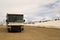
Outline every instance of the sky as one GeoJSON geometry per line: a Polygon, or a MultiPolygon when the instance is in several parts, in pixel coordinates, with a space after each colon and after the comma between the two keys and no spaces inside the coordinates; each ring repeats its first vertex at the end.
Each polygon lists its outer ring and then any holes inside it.
{"type": "Polygon", "coordinates": [[[0,0],[0,21],[1,19],[0,23],[4,21],[2,20],[6,20],[6,14],[9,13],[24,13],[24,18],[26,21],[27,22],[34,21],[47,20],[51,20],[55,18],[60,17],[60,0],[0,0]]]}

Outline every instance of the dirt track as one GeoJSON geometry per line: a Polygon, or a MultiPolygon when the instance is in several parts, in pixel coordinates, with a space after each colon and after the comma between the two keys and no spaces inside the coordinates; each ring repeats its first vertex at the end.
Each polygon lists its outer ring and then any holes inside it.
{"type": "Polygon", "coordinates": [[[2,26],[0,26],[0,40],[60,40],[60,29],[51,29],[43,28],[39,28],[35,27],[25,26],[25,30],[24,31],[20,33],[21,32],[15,33],[8,33],[6,29],[6,27],[2,26]]]}

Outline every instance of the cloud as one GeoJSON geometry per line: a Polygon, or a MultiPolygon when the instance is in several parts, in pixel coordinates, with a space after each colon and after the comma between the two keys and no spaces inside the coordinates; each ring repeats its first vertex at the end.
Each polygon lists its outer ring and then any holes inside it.
{"type": "Polygon", "coordinates": [[[55,2],[47,4],[44,6],[51,9],[51,8],[55,8],[57,5],[55,4],[59,3],[59,0],[55,0],[55,2]]]}
{"type": "Polygon", "coordinates": [[[46,5],[47,8],[55,8],[57,6],[54,4],[55,3],[46,5]]]}
{"type": "MultiPolygon", "coordinates": [[[[50,18],[53,18],[56,17],[56,14],[60,14],[60,0],[6,0],[4,1],[4,0],[0,0],[0,11],[1,11],[1,14],[3,13],[4,15],[7,15],[5,14],[6,13],[8,12],[8,13],[13,11],[18,13],[19,12],[20,14],[21,12],[24,13],[25,16],[24,16],[24,19],[26,19],[26,21],[29,21],[30,20],[30,21],[37,21],[38,20],[39,21],[39,20],[42,20],[42,19],[47,18],[48,19],[49,18],[50,19],[50,18]],[[48,16],[46,17],[46,16],[48,16]],[[47,18],[47,17],[49,17],[47,18]]],[[[1,17],[3,16],[1,15],[1,17]]],[[[3,18],[5,18],[5,16],[3,18]]]]}

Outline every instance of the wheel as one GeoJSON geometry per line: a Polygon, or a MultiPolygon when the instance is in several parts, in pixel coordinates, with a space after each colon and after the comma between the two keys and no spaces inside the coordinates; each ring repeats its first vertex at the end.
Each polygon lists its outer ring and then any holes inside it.
{"type": "Polygon", "coordinates": [[[20,31],[21,33],[24,29],[23,26],[20,26],[20,31]]]}
{"type": "Polygon", "coordinates": [[[23,31],[24,30],[24,26],[21,26],[21,30],[23,31]]]}
{"type": "Polygon", "coordinates": [[[8,28],[8,32],[11,32],[10,28],[8,28]]]}
{"type": "Polygon", "coordinates": [[[9,27],[7,28],[8,32],[11,32],[11,27],[9,27]]]}
{"type": "Polygon", "coordinates": [[[24,29],[25,28],[22,28],[22,32],[24,29]]]}
{"type": "Polygon", "coordinates": [[[20,28],[20,33],[22,31],[20,28]]]}

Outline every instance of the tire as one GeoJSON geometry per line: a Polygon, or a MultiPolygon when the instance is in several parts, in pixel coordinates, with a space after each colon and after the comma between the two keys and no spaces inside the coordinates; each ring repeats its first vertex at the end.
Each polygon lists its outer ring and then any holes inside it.
{"type": "Polygon", "coordinates": [[[20,28],[20,33],[22,31],[20,28]]]}
{"type": "Polygon", "coordinates": [[[22,28],[22,32],[24,29],[25,28],[22,28]]]}
{"type": "Polygon", "coordinates": [[[21,30],[23,31],[24,30],[24,26],[21,26],[21,30]]]}
{"type": "Polygon", "coordinates": [[[8,32],[11,32],[10,28],[8,28],[8,32]]]}

